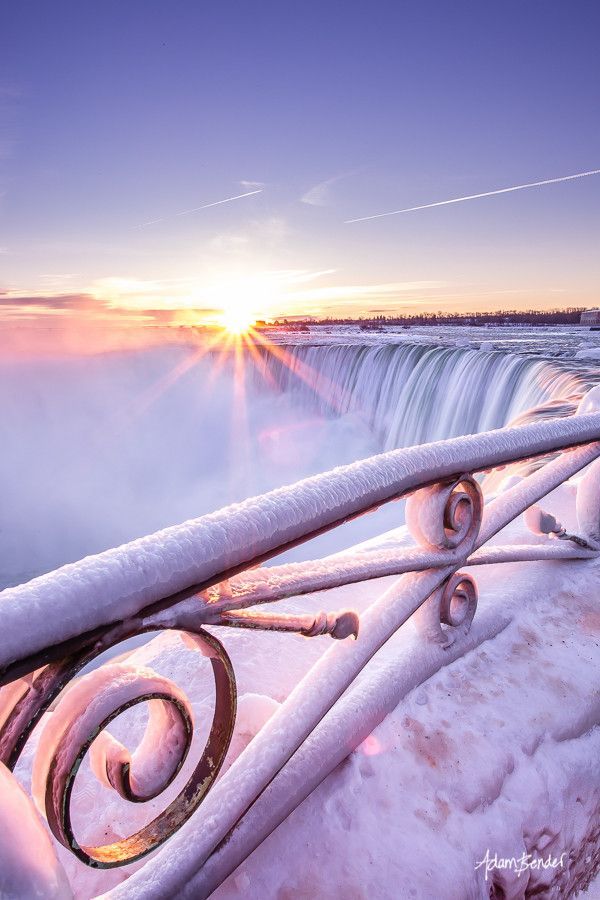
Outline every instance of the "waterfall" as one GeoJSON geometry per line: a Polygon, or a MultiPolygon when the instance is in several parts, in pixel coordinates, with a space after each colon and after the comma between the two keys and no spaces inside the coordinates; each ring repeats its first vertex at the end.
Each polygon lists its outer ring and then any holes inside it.
{"type": "Polygon", "coordinates": [[[548,361],[532,355],[407,343],[379,345],[333,344],[302,344],[277,348],[277,353],[261,347],[251,372],[251,379],[256,390],[265,380],[281,392],[293,397],[295,404],[328,416],[354,415],[366,422],[383,450],[497,428],[526,413],[531,417],[542,415],[549,405],[553,415],[564,415],[574,411],[577,400],[598,378],[598,370],[556,360],[548,361]]]}
{"type": "MultiPolygon", "coordinates": [[[[253,346],[243,353],[193,344],[85,357],[0,361],[0,414],[3,464],[0,468],[0,588],[73,560],[248,497],[380,451],[499,427],[517,418],[572,413],[579,396],[600,377],[600,370],[591,363],[573,359],[546,360],[531,354],[410,342],[354,342],[334,336],[329,340],[253,346]]],[[[374,517],[364,517],[309,550],[313,554],[332,552],[398,525],[397,505],[374,517]]]]}

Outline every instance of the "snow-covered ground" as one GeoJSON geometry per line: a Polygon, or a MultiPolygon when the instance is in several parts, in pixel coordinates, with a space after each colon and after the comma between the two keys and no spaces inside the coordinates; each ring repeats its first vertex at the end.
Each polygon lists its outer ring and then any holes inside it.
{"type": "MultiPolygon", "coordinates": [[[[479,606],[469,637],[450,657],[438,647],[434,657],[409,621],[364,670],[357,687],[376,671],[385,679],[414,672],[412,689],[376,729],[217,890],[214,898],[391,898],[469,898],[504,897],[562,897],[586,885],[600,862],[600,694],[597,675],[600,663],[600,562],[519,563],[473,570],[480,589],[479,606]],[[527,853],[521,872],[493,867],[494,859],[521,859],[527,853]],[[424,658],[435,661],[427,678],[422,676],[424,658]]],[[[306,639],[288,635],[217,629],[234,663],[240,696],[239,713],[228,764],[236,758],[330,644],[329,638],[306,639]]],[[[136,868],[131,897],[202,896],[211,875],[183,876],[196,830],[202,831],[202,807],[155,861],[105,873],[87,869],[60,847],[59,854],[79,897],[87,898],[115,886],[136,868]]],[[[162,809],[184,780],[195,758],[194,751],[174,785],[156,801],[133,807],[96,782],[88,768],[82,768],[75,790],[75,829],[82,839],[100,841],[127,834],[162,809]]],[[[127,663],[150,667],[175,681],[190,697],[197,722],[196,757],[210,720],[212,689],[210,672],[175,634],[165,633],[131,654],[127,663]]],[[[280,607],[289,611],[367,607],[389,584],[389,578],[286,601],[280,607]]],[[[559,514],[567,528],[575,528],[572,484],[559,488],[544,506],[559,514]]],[[[115,728],[131,746],[143,728],[144,714],[139,707],[127,713],[115,728]]],[[[533,538],[518,521],[495,539],[504,543],[533,538]]],[[[379,546],[409,542],[404,528],[379,538],[379,546]]],[[[18,772],[25,780],[31,762],[32,742],[18,772]]]]}

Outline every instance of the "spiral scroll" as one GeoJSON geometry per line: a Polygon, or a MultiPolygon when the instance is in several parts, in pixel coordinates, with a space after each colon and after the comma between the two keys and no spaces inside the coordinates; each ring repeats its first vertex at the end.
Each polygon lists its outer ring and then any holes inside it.
{"type": "MultiPolygon", "coordinates": [[[[483,496],[479,486],[472,476],[464,475],[450,482],[436,484],[420,490],[411,496],[407,502],[406,517],[410,532],[420,545],[430,550],[443,550],[448,552],[448,564],[462,565],[474,548],[481,523],[483,511],[483,496]]],[[[454,573],[425,602],[414,615],[413,620],[420,633],[428,639],[447,647],[454,641],[453,629],[468,631],[476,611],[477,601],[477,588],[472,576],[461,573],[454,573]]]]}
{"type": "Polygon", "coordinates": [[[406,519],[409,530],[417,542],[422,546],[430,549],[453,550],[468,554],[472,549],[480,527],[483,509],[483,496],[479,486],[472,476],[464,475],[453,481],[435,484],[417,491],[408,500],[406,506],[406,519]]]}
{"type": "Polygon", "coordinates": [[[440,644],[445,648],[450,646],[454,641],[457,633],[465,634],[469,630],[476,611],[478,595],[476,583],[469,574],[458,572],[448,578],[444,584],[432,594],[413,616],[413,620],[418,631],[426,639],[440,644]],[[443,629],[443,625],[450,627],[443,629]]]}
{"type": "Polygon", "coordinates": [[[465,630],[469,629],[476,611],[478,597],[476,583],[469,574],[457,572],[446,581],[441,591],[440,604],[440,619],[441,623],[454,627],[462,626],[465,630]]]}
{"type": "Polygon", "coordinates": [[[44,811],[54,836],[89,866],[107,868],[129,863],[142,857],[160,845],[190,817],[212,785],[224,761],[233,732],[236,704],[236,687],[230,660],[220,642],[201,629],[196,633],[186,632],[186,640],[211,660],[216,692],[213,719],[206,747],[186,785],[164,811],[133,835],[113,843],[97,846],[83,846],[75,837],[71,821],[70,804],[74,782],[82,760],[89,749],[93,771],[101,782],[132,802],[143,802],[158,796],[176,777],[187,755],[193,735],[193,716],[188,700],[180,690],[165,678],[148,669],[118,664],[106,665],[81,678],[64,696],[42,734],[33,769],[32,788],[37,804],[44,811]],[[125,710],[141,702],[149,702],[150,713],[145,735],[133,755],[104,729],[125,710]]]}

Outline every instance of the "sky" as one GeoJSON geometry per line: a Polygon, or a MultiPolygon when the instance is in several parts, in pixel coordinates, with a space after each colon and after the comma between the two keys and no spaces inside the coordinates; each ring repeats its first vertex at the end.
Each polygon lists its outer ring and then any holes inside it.
{"type": "Polygon", "coordinates": [[[429,204],[600,169],[600,4],[573,0],[359,2],[206,2],[11,0],[0,13],[0,327],[16,330],[35,328],[48,335],[65,328],[194,324],[218,320],[222,310],[243,308],[250,316],[394,314],[398,312],[599,306],[600,174],[438,206],[429,204]]]}

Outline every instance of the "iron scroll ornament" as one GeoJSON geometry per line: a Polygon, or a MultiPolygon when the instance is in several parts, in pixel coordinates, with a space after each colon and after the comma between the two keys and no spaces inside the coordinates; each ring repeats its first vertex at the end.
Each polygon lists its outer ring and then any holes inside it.
{"type": "MultiPolygon", "coordinates": [[[[236,681],[231,661],[221,642],[202,628],[191,631],[188,623],[182,632],[185,642],[210,660],[215,687],[214,713],[206,746],[189,779],[175,799],[154,819],[129,837],[104,845],[90,846],[80,843],[74,833],[71,818],[71,800],[77,773],[86,754],[90,750],[93,770],[97,778],[129,801],[140,803],[155,798],[170,785],[180,771],[189,751],[193,735],[193,717],[189,703],[183,692],[167,679],[152,671],[109,663],[85,675],[62,696],[43,732],[35,755],[32,777],[32,792],[56,839],[91,868],[111,868],[131,863],[147,855],[161,845],[190,818],[213,785],[227,755],[234,729],[237,703],[236,681]],[[142,702],[149,702],[150,713],[145,735],[136,751],[132,754],[103,730],[122,712],[142,702]],[[170,759],[162,759],[163,767],[159,776],[148,778],[148,772],[138,771],[145,752],[160,734],[171,741],[170,759]]],[[[33,711],[32,721],[11,748],[8,741],[4,750],[13,765],[43,711],[79,670],[97,655],[84,650],[78,656],[48,666],[35,675],[28,689],[10,711],[16,727],[29,709],[33,711]]],[[[10,725],[3,733],[11,735],[10,725]]],[[[105,643],[98,652],[108,649],[105,643]]]]}

